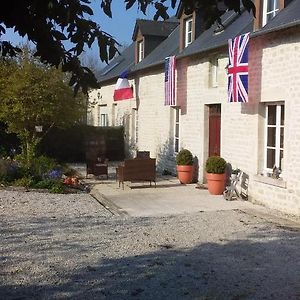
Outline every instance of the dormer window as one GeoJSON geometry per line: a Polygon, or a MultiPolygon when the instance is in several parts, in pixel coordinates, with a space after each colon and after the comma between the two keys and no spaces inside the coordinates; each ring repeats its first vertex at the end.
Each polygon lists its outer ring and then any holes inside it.
{"type": "Polygon", "coordinates": [[[269,21],[279,12],[279,0],[264,0],[263,5],[263,13],[262,26],[265,26],[268,22],[269,21]]]}
{"type": "Polygon", "coordinates": [[[185,20],[185,47],[186,47],[190,44],[192,43],[193,31],[192,33],[193,29],[193,21],[192,17],[185,20]]]}
{"type": "Polygon", "coordinates": [[[143,41],[139,41],[138,44],[138,57],[137,62],[143,61],[142,60],[144,57],[144,41],[142,40],[143,41]]]}

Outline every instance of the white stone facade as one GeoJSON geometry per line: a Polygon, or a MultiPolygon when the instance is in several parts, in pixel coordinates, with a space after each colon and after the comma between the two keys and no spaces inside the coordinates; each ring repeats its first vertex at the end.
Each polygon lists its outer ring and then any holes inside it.
{"type": "MultiPolygon", "coordinates": [[[[202,54],[177,60],[177,103],[181,107],[180,122],[180,148],[187,148],[197,157],[199,165],[198,179],[201,183],[204,179],[204,170],[205,162],[208,156],[208,104],[221,104],[221,156],[234,167],[238,167],[249,175],[249,199],[288,213],[300,215],[300,72],[300,31],[298,27],[280,32],[250,38],[249,53],[249,103],[227,103],[227,85],[226,66],[228,62],[227,49],[224,48],[210,55],[202,54]],[[271,102],[285,104],[284,153],[282,179],[274,179],[256,175],[264,172],[265,148],[265,105],[271,102]],[[212,84],[210,60],[218,58],[217,84],[212,84]]],[[[175,109],[164,105],[164,79],[163,66],[143,70],[130,81],[134,88],[136,99],[113,102],[113,93],[115,81],[104,84],[101,89],[90,93],[90,99],[96,99],[99,92],[100,96],[97,104],[92,110],[92,125],[98,126],[98,105],[107,105],[108,117],[108,125],[116,126],[121,125],[125,126],[127,149],[127,154],[132,155],[137,149],[151,151],[151,157],[156,157],[159,171],[168,170],[174,173],[175,169],[174,136],[174,125],[175,109]]]]}

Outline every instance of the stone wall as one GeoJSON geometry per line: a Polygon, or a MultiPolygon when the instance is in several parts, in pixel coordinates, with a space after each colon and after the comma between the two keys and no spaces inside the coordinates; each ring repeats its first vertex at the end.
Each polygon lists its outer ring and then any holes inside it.
{"type": "MultiPolygon", "coordinates": [[[[249,194],[251,200],[285,212],[300,215],[300,162],[299,158],[300,150],[300,75],[298,71],[300,64],[300,32],[296,29],[291,29],[286,31],[250,38],[249,61],[249,103],[227,103],[227,83],[226,66],[228,61],[226,48],[209,56],[200,55],[177,60],[177,98],[178,104],[181,108],[180,123],[180,147],[189,149],[197,159],[199,163],[199,181],[203,182],[205,172],[204,167],[208,154],[208,104],[221,104],[221,155],[234,167],[238,167],[250,175],[249,194]],[[264,159],[264,152],[265,102],[283,101],[285,105],[284,154],[284,167],[282,180],[268,179],[258,175],[263,171],[264,159]],[[211,59],[218,58],[218,79],[216,85],[212,85],[211,59]]],[[[111,125],[124,125],[128,147],[128,155],[132,155],[136,149],[151,151],[151,156],[157,158],[159,171],[166,169],[175,173],[174,134],[174,109],[164,105],[164,79],[163,66],[143,72],[130,82],[135,87],[136,99],[113,103],[112,99],[114,84],[104,86],[99,90],[101,94],[101,103],[108,105],[110,112],[109,121],[111,125]],[[135,136],[135,120],[138,115],[138,142],[135,136]]]]}

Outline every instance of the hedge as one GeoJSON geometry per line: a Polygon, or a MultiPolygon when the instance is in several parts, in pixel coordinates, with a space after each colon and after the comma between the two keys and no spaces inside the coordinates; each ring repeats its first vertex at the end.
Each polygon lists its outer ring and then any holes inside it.
{"type": "Polygon", "coordinates": [[[67,129],[62,129],[54,128],[48,133],[39,146],[39,151],[40,153],[56,159],[62,162],[84,162],[86,158],[86,142],[90,140],[96,140],[103,139],[105,142],[105,157],[111,160],[124,160],[124,131],[123,127],[96,127],[85,125],[77,125],[67,129]]]}

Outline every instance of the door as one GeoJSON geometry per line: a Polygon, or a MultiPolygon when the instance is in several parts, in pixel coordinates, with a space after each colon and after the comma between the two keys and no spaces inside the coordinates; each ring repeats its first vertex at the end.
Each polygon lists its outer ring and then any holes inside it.
{"type": "Polygon", "coordinates": [[[209,105],[209,156],[217,155],[220,156],[220,142],[221,122],[221,104],[212,104],[214,105],[209,105]]]}

